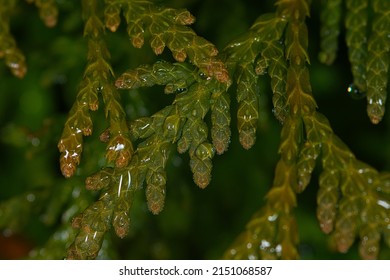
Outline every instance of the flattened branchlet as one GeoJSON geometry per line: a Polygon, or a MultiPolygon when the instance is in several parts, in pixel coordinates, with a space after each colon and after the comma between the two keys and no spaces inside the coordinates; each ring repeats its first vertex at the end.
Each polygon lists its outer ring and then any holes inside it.
{"type": "MultiPolygon", "coordinates": [[[[340,252],[347,252],[358,238],[360,256],[365,259],[377,259],[381,246],[390,246],[390,176],[388,172],[381,172],[359,160],[335,133],[325,115],[320,112],[311,86],[309,44],[307,19],[310,15],[311,0],[277,0],[274,12],[260,15],[248,30],[219,50],[214,44],[200,36],[190,26],[196,18],[184,9],[167,8],[149,0],[82,0],[82,12],[87,53],[85,69],[77,91],[77,95],[66,120],[58,143],[61,173],[70,181],[75,179],[80,163],[89,159],[81,157],[87,147],[86,138],[105,144],[105,160],[100,163],[101,169],[85,178],[84,186],[94,197],[76,191],[82,184],[75,183],[72,191],[63,191],[56,214],[69,198],[74,203],[65,221],[67,225],[58,230],[67,238],[53,240],[46,245],[50,248],[62,246],[67,259],[94,259],[104,254],[107,232],[113,230],[119,238],[127,237],[132,227],[131,211],[138,193],[144,193],[143,201],[151,213],[156,215],[163,211],[166,198],[174,189],[167,168],[174,152],[183,156],[187,152],[194,183],[203,190],[212,180],[213,158],[229,151],[232,133],[231,128],[233,121],[238,132],[238,140],[244,149],[250,149],[256,144],[261,108],[266,108],[262,96],[268,96],[272,103],[272,111],[281,128],[279,150],[280,157],[275,168],[274,179],[259,209],[248,222],[240,235],[227,249],[223,257],[227,259],[299,259],[299,232],[295,212],[299,205],[297,197],[309,187],[317,187],[316,212],[319,228],[329,236],[335,249],[340,252]],[[150,48],[154,59],[116,75],[111,63],[109,32],[121,33],[129,39],[129,48],[150,48]],[[147,115],[130,118],[123,96],[134,90],[142,91],[148,87],[172,97],[172,102],[147,115]],[[103,109],[108,126],[98,137],[93,132],[95,126],[93,112],[103,109]],[[264,89],[263,83],[269,83],[268,93],[264,89]],[[319,175],[312,176],[316,169],[319,175]]],[[[385,112],[389,59],[390,2],[375,0],[331,0],[322,2],[319,61],[330,66],[337,58],[339,36],[344,31],[353,80],[348,90],[352,94],[367,97],[367,114],[372,123],[377,124],[382,120],[385,112]]],[[[14,8],[16,1],[6,1],[8,5],[0,8],[0,56],[15,76],[22,78],[27,70],[24,57],[9,31],[9,12],[14,8]]],[[[45,24],[50,27],[56,24],[58,12],[54,1],[36,1],[35,3],[45,24]]],[[[11,221],[5,208],[17,200],[0,204],[3,215],[0,226],[6,228],[11,221]]],[[[51,195],[37,194],[44,201],[54,201],[51,195]]]]}

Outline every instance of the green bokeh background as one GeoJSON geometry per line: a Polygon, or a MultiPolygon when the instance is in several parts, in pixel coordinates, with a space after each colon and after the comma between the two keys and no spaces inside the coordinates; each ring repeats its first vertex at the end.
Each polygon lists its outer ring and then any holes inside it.
{"type": "MultiPolygon", "coordinates": [[[[66,180],[59,171],[57,143],[66,117],[76,95],[78,84],[81,80],[86,62],[86,41],[82,38],[83,30],[80,1],[57,0],[60,10],[59,21],[56,27],[49,29],[40,20],[35,7],[21,1],[12,17],[11,30],[27,59],[28,71],[24,79],[20,80],[12,76],[1,59],[0,64],[0,202],[41,189],[58,195],[83,187],[84,178],[99,169],[104,163],[105,145],[98,141],[98,136],[107,126],[102,110],[94,113],[94,134],[85,139],[85,149],[80,167],[74,179],[66,180]]],[[[167,197],[164,210],[160,215],[154,216],[148,212],[143,192],[138,192],[132,212],[132,226],[129,236],[123,240],[113,237],[111,257],[131,259],[219,259],[227,247],[243,229],[253,214],[264,202],[264,196],[271,185],[277,160],[281,126],[272,116],[270,82],[265,80],[261,90],[263,104],[256,145],[248,152],[239,145],[234,116],[236,105],[232,97],[232,133],[231,144],[227,153],[215,157],[212,182],[205,190],[201,190],[193,183],[187,156],[173,152],[168,166],[167,197]]],[[[333,66],[322,66],[317,59],[319,44],[319,7],[316,0],[308,20],[311,81],[314,95],[320,111],[327,116],[334,130],[352,150],[358,158],[381,170],[390,170],[389,129],[389,113],[379,125],[373,126],[366,115],[365,99],[356,100],[347,95],[346,89],[352,80],[342,32],[339,55],[333,66]]],[[[172,0],[163,2],[166,6],[187,8],[197,19],[193,27],[197,33],[222,48],[231,40],[247,30],[259,14],[274,11],[273,1],[225,0],[172,0]]],[[[299,248],[302,259],[358,259],[356,245],[346,255],[330,251],[327,236],[320,231],[315,215],[318,175],[315,171],[312,182],[306,191],[297,198],[299,206],[296,211],[301,241],[299,248]]],[[[132,48],[123,23],[116,33],[107,33],[114,72],[118,75],[127,69],[156,60],[149,46],[139,50],[132,48]]],[[[31,246],[42,246],[61,223],[61,214],[49,227],[43,222],[42,212],[45,205],[41,205],[26,217],[24,224],[16,225],[10,230],[2,229],[1,235],[8,237],[16,235],[31,246]]],[[[172,101],[172,97],[164,95],[160,87],[143,90],[121,92],[123,104],[130,119],[154,113],[172,101]]],[[[390,259],[389,249],[382,246],[381,258],[390,259]]],[[[14,210],[15,221],[22,220],[16,215],[27,215],[23,212],[14,210]]],[[[172,60],[168,51],[161,58],[172,60]]],[[[7,254],[3,252],[0,256],[4,258],[7,254]]]]}

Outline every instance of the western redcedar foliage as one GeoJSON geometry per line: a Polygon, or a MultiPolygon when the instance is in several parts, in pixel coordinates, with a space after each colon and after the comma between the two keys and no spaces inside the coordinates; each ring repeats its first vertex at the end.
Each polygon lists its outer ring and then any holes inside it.
{"type": "Polygon", "coordinates": [[[295,259],[300,258],[388,258],[390,241],[390,175],[387,171],[390,155],[386,146],[388,119],[385,114],[390,44],[390,2],[375,0],[292,0],[262,1],[256,4],[249,1],[226,1],[227,11],[220,10],[219,4],[206,1],[98,0],[68,1],[50,0],[10,1],[0,0],[0,17],[1,99],[1,135],[3,155],[0,214],[0,225],[5,235],[19,234],[31,240],[34,248],[25,257],[42,259],[155,258],[295,259]],[[362,118],[362,110],[350,109],[366,97],[368,119],[362,118]],[[356,152],[348,146],[358,147],[360,142],[366,148],[356,152]],[[205,189],[199,193],[192,185],[205,189]],[[33,11],[32,3],[36,6],[39,16],[33,11]],[[60,154],[58,167],[56,144],[60,154]],[[378,126],[367,125],[367,119],[378,126]],[[190,9],[197,12],[197,21],[190,9]]]}

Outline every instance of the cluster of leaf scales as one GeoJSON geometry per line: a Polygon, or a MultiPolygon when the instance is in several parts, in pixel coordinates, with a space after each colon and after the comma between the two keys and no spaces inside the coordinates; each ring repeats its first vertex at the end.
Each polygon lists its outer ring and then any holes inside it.
{"type": "Polygon", "coordinates": [[[167,160],[175,144],[179,153],[189,152],[190,164],[195,183],[203,189],[210,183],[211,177],[212,159],[215,153],[220,154],[227,150],[230,139],[230,116],[229,109],[230,101],[225,89],[231,84],[226,65],[216,57],[218,52],[212,44],[195,34],[193,30],[185,25],[193,23],[194,19],[188,11],[160,7],[149,1],[105,1],[104,19],[99,17],[97,1],[83,1],[83,11],[85,24],[84,35],[89,43],[88,62],[76,101],[71,110],[58,146],[61,152],[61,168],[64,175],[69,178],[75,173],[83,148],[83,137],[92,134],[92,123],[89,111],[98,109],[98,94],[102,94],[106,113],[110,126],[100,136],[101,141],[108,143],[106,157],[110,166],[110,162],[115,162],[114,167],[107,167],[86,179],[87,189],[100,191],[101,197],[74,219],[73,226],[80,230],[68,251],[68,258],[90,259],[97,257],[105,234],[112,226],[118,236],[123,238],[127,234],[130,223],[129,212],[131,208],[134,193],[145,185],[145,191],[148,208],[152,213],[157,214],[163,209],[165,199],[167,178],[165,169],[167,160]],[[124,72],[114,83],[112,70],[109,61],[109,53],[105,42],[104,25],[111,31],[116,31],[120,23],[121,11],[126,20],[128,34],[134,47],[142,48],[147,32],[150,44],[156,55],[161,54],[166,46],[171,51],[177,63],[159,61],[151,65],[146,65],[124,72]],[[128,122],[119,100],[118,89],[133,89],[164,84],[166,94],[176,94],[174,102],[151,116],[139,118],[128,122]],[[209,141],[209,129],[204,118],[211,111],[211,141],[209,141]],[[137,144],[134,150],[132,142],[137,144]],[[184,62],[187,58],[191,63],[184,62]]]}
{"type": "MultiPolygon", "coordinates": [[[[378,257],[381,238],[388,244],[390,205],[388,200],[387,173],[380,174],[373,168],[356,159],[350,150],[333,132],[326,118],[316,111],[316,105],[311,93],[307,63],[309,62],[307,52],[307,33],[304,20],[309,14],[309,2],[299,0],[295,1],[279,1],[277,10],[274,17],[287,22],[280,38],[287,67],[286,101],[289,112],[285,117],[282,131],[280,148],[281,158],[276,168],[273,185],[266,197],[266,203],[250,221],[244,231],[226,252],[225,258],[247,259],[270,258],[297,258],[299,254],[296,246],[299,240],[293,210],[296,206],[296,195],[305,190],[311,180],[311,174],[321,158],[321,170],[317,199],[317,217],[323,232],[331,235],[334,246],[339,252],[346,252],[352,245],[358,236],[360,240],[359,251],[362,258],[371,259],[378,257]]],[[[331,59],[334,55],[323,53],[321,59],[331,59]]],[[[331,8],[337,1],[328,1],[331,8]]],[[[265,22],[265,18],[259,18],[265,22]]]]}
{"type": "MultiPolygon", "coordinates": [[[[249,223],[246,230],[225,254],[226,258],[299,258],[297,247],[299,240],[294,213],[297,194],[305,190],[311,179],[311,175],[321,155],[322,169],[319,182],[317,216],[322,230],[331,235],[337,249],[341,252],[348,250],[358,235],[361,239],[360,253],[363,258],[377,258],[381,236],[388,242],[389,213],[385,178],[372,168],[358,161],[333,132],[326,118],[316,111],[316,104],[312,96],[308,68],[309,58],[307,53],[308,43],[305,19],[309,14],[309,2],[302,0],[289,1],[278,1],[276,13],[260,16],[247,33],[229,44],[218,58],[216,48],[195,34],[187,25],[193,22],[193,18],[187,11],[161,8],[147,1],[130,1],[124,5],[119,5],[117,1],[106,1],[105,14],[105,26],[113,32],[118,29],[121,10],[127,22],[127,30],[133,46],[139,48],[143,46],[145,32],[150,34],[150,44],[156,55],[161,54],[164,48],[168,46],[177,62],[173,63],[161,61],[126,71],[114,82],[118,89],[134,89],[163,84],[165,94],[176,94],[173,103],[151,116],[133,120],[116,132],[112,125],[101,135],[100,140],[110,143],[118,131],[126,133],[131,141],[138,144],[127,164],[105,169],[88,178],[86,183],[88,189],[101,190],[102,196],[75,219],[74,226],[80,229],[75,241],[68,251],[68,258],[93,258],[97,255],[105,233],[112,225],[118,236],[123,237],[127,234],[130,223],[129,216],[133,194],[144,185],[148,207],[152,213],[157,214],[163,209],[167,179],[165,166],[174,145],[180,154],[188,151],[195,184],[202,188],[210,184],[213,153],[220,154],[227,150],[230,137],[230,99],[227,91],[231,83],[229,76],[237,83],[237,122],[241,144],[248,149],[255,143],[259,109],[259,77],[266,74],[270,77],[275,117],[283,124],[280,148],[281,158],[276,168],[273,186],[267,195],[266,204],[249,223]],[[211,133],[204,117],[211,111],[211,133]],[[188,58],[191,63],[183,62],[188,58]]],[[[333,46],[320,56],[329,63],[333,60],[333,53],[337,48],[334,42],[336,31],[328,40],[333,46]]],[[[111,72],[102,68],[98,77],[91,79],[101,81],[111,72]]],[[[337,7],[338,1],[328,3],[328,9],[337,7]]],[[[332,28],[337,25],[337,19],[323,28],[332,28]]],[[[324,11],[323,20],[330,18],[324,11]]]]}
{"type": "MultiPolygon", "coordinates": [[[[362,257],[370,259],[378,256],[381,239],[390,246],[390,200],[390,177],[388,173],[382,173],[356,159],[354,155],[333,132],[326,118],[317,111],[310,84],[307,30],[305,19],[309,14],[310,0],[278,0],[276,12],[260,16],[247,32],[226,46],[220,55],[213,44],[198,36],[189,26],[195,18],[186,10],[161,7],[149,0],[106,0],[103,7],[97,0],[82,1],[85,37],[88,44],[88,60],[75,102],[69,114],[59,144],[61,169],[64,176],[71,177],[75,174],[84,148],[83,137],[92,134],[93,126],[90,111],[98,110],[101,94],[109,127],[100,136],[101,141],[107,143],[106,156],[108,165],[85,180],[86,189],[100,192],[98,200],[93,202],[77,198],[77,209],[86,209],[73,218],[72,227],[79,229],[67,253],[68,259],[94,259],[101,250],[105,235],[112,227],[120,238],[126,237],[131,223],[130,215],[134,194],[144,187],[148,208],[155,215],[163,210],[168,177],[164,168],[174,147],[180,153],[188,152],[194,181],[202,189],[210,183],[213,156],[227,151],[230,139],[230,91],[231,79],[236,83],[237,121],[240,142],[247,150],[255,144],[260,104],[259,77],[266,75],[270,78],[274,115],[282,124],[280,151],[281,157],[276,167],[275,178],[264,205],[249,222],[245,230],[225,254],[226,258],[268,259],[273,258],[291,259],[300,257],[297,248],[299,238],[294,213],[298,194],[308,187],[315,165],[321,165],[317,198],[317,217],[322,231],[330,235],[336,250],[345,253],[359,236],[360,240],[359,250],[362,257]],[[133,46],[139,48],[144,47],[146,37],[154,53],[159,56],[168,47],[177,63],[162,61],[128,70],[116,79],[110,64],[110,55],[106,40],[105,28],[113,32],[117,31],[122,17],[126,20],[127,32],[133,46]],[[165,94],[175,94],[174,102],[150,116],[128,121],[120,100],[119,90],[154,86],[163,84],[165,94]],[[206,119],[210,115],[211,127],[206,119]]],[[[387,1],[346,0],[346,34],[355,86],[362,91],[367,91],[369,116],[375,124],[383,117],[387,83],[389,7],[387,1]],[[366,34],[368,8],[375,14],[369,26],[373,32],[366,34]]],[[[333,0],[325,2],[322,14],[322,51],[319,59],[330,65],[335,58],[342,1],[333,0]]],[[[21,78],[26,70],[23,56],[9,32],[9,14],[16,1],[4,1],[0,19],[0,58],[4,57],[13,74],[21,78]]],[[[35,0],[42,18],[49,27],[56,23],[57,11],[53,1],[35,0]]],[[[48,207],[47,223],[55,219],[48,213],[57,213],[71,193],[65,191],[60,200],[48,207]]],[[[72,236],[71,229],[67,227],[58,230],[57,235],[72,236]]],[[[47,245],[54,247],[68,241],[54,238],[47,245]]],[[[0,211],[4,214],[12,201],[1,206],[0,211]]],[[[26,214],[31,207],[26,203],[27,208],[19,210],[26,214]]],[[[24,201],[26,196],[17,199],[24,201]]]]}
{"type": "MultiPolygon", "coordinates": [[[[0,11],[0,59],[4,57],[7,67],[11,69],[12,74],[19,78],[23,78],[27,71],[27,67],[24,54],[18,47],[10,31],[10,23],[11,17],[16,7],[17,1],[15,0],[1,0],[0,3],[1,8],[0,11]]],[[[41,18],[48,27],[52,27],[56,25],[58,13],[58,9],[54,0],[26,0],[27,2],[35,4],[39,11],[39,14],[41,18]]]]}
{"type": "Polygon", "coordinates": [[[323,1],[322,14],[322,18],[321,43],[322,51],[320,55],[320,60],[325,63],[330,64],[333,62],[336,56],[338,36],[340,32],[341,16],[343,6],[345,6],[345,25],[346,43],[348,47],[348,54],[351,65],[353,77],[353,84],[348,90],[349,92],[356,93],[361,96],[366,95],[367,101],[367,113],[372,123],[376,124],[380,122],[384,116],[387,91],[390,42],[388,32],[390,25],[390,3],[387,1],[373,0],[333,0],[329,1],[323,1]]]}
{"type": "Polygon", "coordinates": [[[84,72],[84,78],[80,84],[76,100],[71,109],[60,140],[58,146],[61,153],[60,163],[62,172],[65,177],[69,177],[73,176],[79,163],[83,148],[83,136],[88,136],[92,134],[93,126],[90,110],[94,111],[98,109],[99,105],[99,101],[98,94],[102,95],[105,108],[105,114],[109,121],[112,136],[107,145],[106,159],[110,162],[115,162],[116,167],[123,167],[127,166],[133,152],[133,147],[129,137],[125,112],[120,102],[119,94],[113,84],[114,74],[109,62],[110,56],[105,40],[103,23],[98,14],[97,1],[83,1],[83,17],[85,22],[84,35],[88,42],[88,63],[84,72]]]}

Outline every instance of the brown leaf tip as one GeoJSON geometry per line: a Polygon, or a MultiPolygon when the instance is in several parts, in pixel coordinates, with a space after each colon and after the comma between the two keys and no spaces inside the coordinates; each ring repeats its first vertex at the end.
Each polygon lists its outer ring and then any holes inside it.
{"type": "Polygon", "coordinates": [[[57,15],[50,15],[52,16],[45,17],[44,20],[46,26],[50,28],[54,27],[57,23],[57,15]]]}
{"type": "Polygon", "coordinates": [[[135,48],[142,48],[142,47],[144,44],[144,37],[142,33],[138,33],[140,34],[136,34],[132,39],[131,38],[132,44],[135,48]]]}
{"type": "Polygon", "coordinates": [[[222,83],[225,83],[229,85],[231,84],[231,80],[228,71],[223,62],[211,58],[206,62],[204,63],[205,67],[206,73],[208,76],[213,77],[218,81],[222,83]]]}
{"type": "Polygon", "coordinates": [[[72,228],[77,229],[81,228],[82,218],[82,216],[80,215],[76,216],[72,219],[72,220],[71,224],[72,228]]]}
{"type": "Polygon", "coordinates": [[[194,23],[196,19],[195,18],[189,11],[185,10],[175,16],[175,18],[174,18],[177,23],[184,25],[190,25],[194,23]]]}
{"type": "Polygon", "coordinates": [[[323,233],[328,234],[333,231],[333,222],[331,221],[324,221],[320,223],[320,227],[323,233]]]}
{"type": "Polygon", "coordinates": [[[157,215],[163,210],[164,206],[165,205],[158,202],[149,202],[148,204],[148,208],[152,214],[157,215]]]}
{"type": "Polygon", "coordinates": [[[115,229],[116,235],[122,239],[127,236],[129,230],[127,226],[126,228],[125,226],[123,227],[116,227],[115,229]]]}
{"type": "Polygon", "coordinates": [[[73,176],[76,170],[76,165],[74,161],[72,160],[69,161],[69,160],[63,157],[61,157],[60,162],[60,168],[62,173],[64,177],[69,178],[73,176]]]}
{"type": "Polygon", "coordinates": [[[253,135],[252,130],[248,131],[242,130],[239,134],[239,140],[241,144],[244,149],[249,150],[255,143],[256,139],[257,138],[253,135]]]}
{"type": "Polygon", "coordinates": [[[202,188],[200,189],[205,189],[209,184],[211,180],[211,178],[210,174],[206,173],[194,173],[194,181],[198,187],[202,188]]]}
{"type": "Polygon", "coordinates": [[[9,63],[7,64],[11,69],[12,74],[18,78],[20,79],[24,78],[24,77],[27,72],[27,68],[24,62],[22,63],[9,63]]]}

